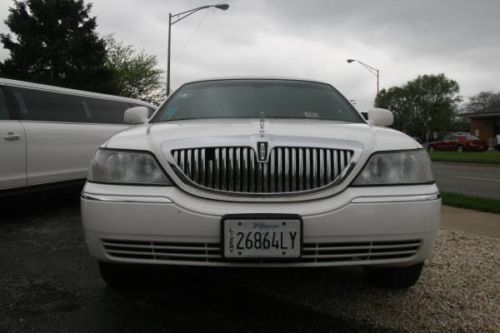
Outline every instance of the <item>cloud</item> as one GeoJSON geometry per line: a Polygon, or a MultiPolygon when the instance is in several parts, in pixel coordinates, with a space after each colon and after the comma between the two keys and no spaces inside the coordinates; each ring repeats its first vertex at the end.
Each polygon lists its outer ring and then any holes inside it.
{"type": "MultiPolygon", "coordinates": [[[[286,76],[319,79],[332,83],[350,99],[356,99],[362,107],[370,105],[375,95],[376,82],[374,76],[356,63],[346,64],[346,58],[356,58],[380,69],[382,87],[402,84],[420,74],[443,73],[459,82],[463,96],[470,96],[482,90],[499,90],[498,79],[500,75],[500,21],[496,18],[500,10],[500,2],[496,0],[469,1],[465,0],[431,0],[409,1],[402,0],[352,1],[311,0],[307,1],[263,0],[232,0],[228,11],[215,10],[201,11],[174,25],[172,32],[172,84],[174,88],[186,81],[205,77],[224,76],[286,76]]],[[[94,1],[93,14],[98,17],[98,29],[101,34],[114,33],[117,38],[157,56],[162,68],[166,69],[168,14],[219,1],[169,0],[124,0],[104,1],[94,1]]],[[[11,0],[0,0],[0,12],[6,16],[11,0]]],[[[0,49],[0,58],[6,58],[7,52],[0,49]]],[[[6,32],[4,24],[0,30],[6,32]]]]}

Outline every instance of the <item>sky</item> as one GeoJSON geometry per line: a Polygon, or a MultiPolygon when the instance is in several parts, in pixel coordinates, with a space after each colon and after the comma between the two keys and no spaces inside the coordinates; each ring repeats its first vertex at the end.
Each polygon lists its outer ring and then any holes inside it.
{"type": "MultiPolygon", "coordinates": [[[[162,69],[166,71],[167,55],[168,13],[177,13],[206,4],[227,3],[231,5],[227,11],[212,9],[200,11],[172,26],[172,44],[171,83],[174,89],[185,82],[203,78],[244,76],[287,77],[321,80],[332,84],[362,109],[371,106],[376,93],[376,77],[357,63],[348,64],[345,59],[354,58],[379,69],[381,89],[403,84],[421,74],[444,74],[458,82],[461,88],[460,93],[465,99],[481,91],[500,91],[500,0],[385,0],[369,1],[351,0],[347,1],[325,0],[219,0],[94,0],[92,14],[96,16],[100,35],[114,34],[116,39],[156,56],[162,69]]],[[[8,28],[3,24],[13,0],[0,0],[0,32],[8,34],[8,28]]],[[[0,48],[0,61],[9,56],[8,51],[0,48]]]]}

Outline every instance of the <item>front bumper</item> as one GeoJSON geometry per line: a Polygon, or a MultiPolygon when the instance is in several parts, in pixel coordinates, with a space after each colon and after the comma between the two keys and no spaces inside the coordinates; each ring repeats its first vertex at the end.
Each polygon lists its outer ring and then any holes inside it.
{"type": "Polygon", "coordinates": [[[102,261],[128,263],[218,266],[284,266],[291,267],[357,265],[409,265],[423,261],[430,256],[439,226],[441,201],[435,184],[412,186],[361,187],[349,188],[336,196],[307,202],[279,203],[249,203],[213,201],[192,196],[174,187],[123,186],[87,183],[82,194],[82,219],[87,243],[92,255],[102,261]],[[303,220],[303,255],[300,260],[283,262],[258,260],[230,262],[223,259],[221,253],[221,217],[227,214],[256,214],[299,214],[303,220]]]}

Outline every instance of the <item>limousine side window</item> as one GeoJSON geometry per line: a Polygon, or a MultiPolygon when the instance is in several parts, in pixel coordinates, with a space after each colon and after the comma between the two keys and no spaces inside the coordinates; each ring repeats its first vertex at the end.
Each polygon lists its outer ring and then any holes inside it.
{"type": "Polygon", "coordinates": [[[20,88],[14,88],[12,89],[20,107],[20,118],[24,120],[50,121],[61,122],[88,122],[85,116],[85,112],[77,96],[20,88]]]}
{"type": "Polygon", "coordinates": [[[20,118],[24,120],[52,121],[59,122],[99,123],[114,124],[124,124],[124,111],[133,105],[123,102],[72,95],[20,88],[10,88],[15,96],[20,108],[20,118]]]}
{"type": "Polygon", "coordinates": [[[0,88],[0,120],[5,120],[10,119],[10,115],[8,110],[5,96],[3,91],[1,87],[0,88]]]}

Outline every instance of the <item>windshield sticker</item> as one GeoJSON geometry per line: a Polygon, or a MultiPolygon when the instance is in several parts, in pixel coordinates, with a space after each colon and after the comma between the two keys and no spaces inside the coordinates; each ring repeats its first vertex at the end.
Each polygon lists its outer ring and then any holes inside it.
{"type": "Polygon", "coordinates": [[[190,91],[189,91],[182,93],[180,96],[180,98],[188,98],[192,96],[192,92],[190,91]]]}
{"type": "Polygon", "coordinates": [[[304,116],[307,118],[313,118],[318,119],[320,118],[319,113],[315,112],[304,112],[304,116]]]}
{"type": "Polygon", "coordinates": [[[165,115],[167,119],[168,120],[169,120],[175,115],[177,111],[177,107],[176,106],[172,106],[168,108],[167,107],[167,111],[165,115]]]}

